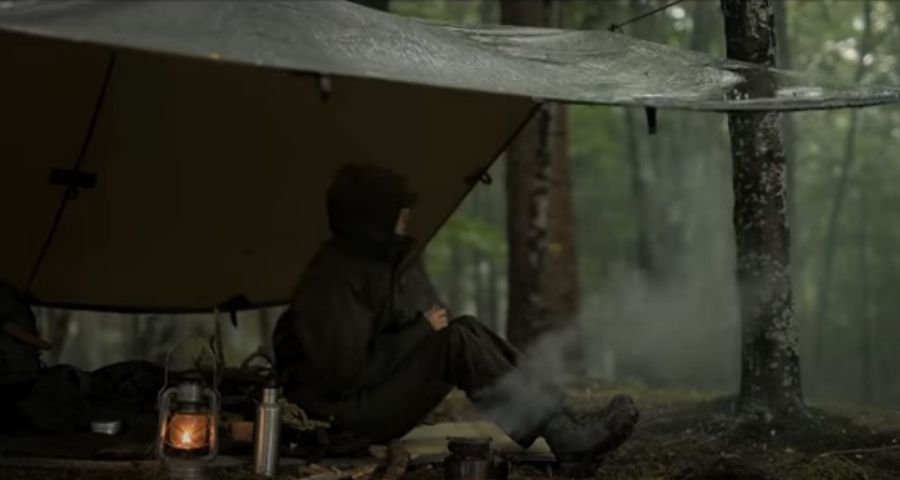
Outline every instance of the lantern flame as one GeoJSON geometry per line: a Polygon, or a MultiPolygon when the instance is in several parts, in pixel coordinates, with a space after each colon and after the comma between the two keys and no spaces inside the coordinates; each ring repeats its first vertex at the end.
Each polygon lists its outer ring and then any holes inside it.
{"type": "Polygon", "coordinates": [[[203,414],[182,414],[174,414],[169,421],[167,444],[173,448],[180,450],[195,450],[208,447],[209,443],[209,419],[203,414]]]}

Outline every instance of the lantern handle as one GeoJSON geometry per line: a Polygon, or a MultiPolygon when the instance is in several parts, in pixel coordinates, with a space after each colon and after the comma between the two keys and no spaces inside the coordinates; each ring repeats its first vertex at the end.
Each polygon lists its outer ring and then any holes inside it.
{"type": "Polygon", "coordinates": [[[212,348],[195,334],[191,334],[174,345],[167,353],[164,362],[164,383],[162,388],[160,394],[166,390],[169,384],[170,364],[174,352],[180,349],[190,341],[195,340],[200,346],[200,351],[206,351],[212,362],[212,383],[214,387],[217,386],[218,372],[218,367],[216,363],[216,357],[212,348]]]}

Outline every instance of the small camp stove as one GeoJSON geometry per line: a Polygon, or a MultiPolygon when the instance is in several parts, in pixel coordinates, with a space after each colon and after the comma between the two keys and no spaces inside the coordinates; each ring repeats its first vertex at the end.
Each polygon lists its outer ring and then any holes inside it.
{"type": "Polygon", "coordinates": [[[508,476],[508,468],[505,460],[492,454],[490,447],[491,438],[473,437],[450,437],[447,445],[450,455],[444,460],[445,480],[502,480],[508,476]]]}

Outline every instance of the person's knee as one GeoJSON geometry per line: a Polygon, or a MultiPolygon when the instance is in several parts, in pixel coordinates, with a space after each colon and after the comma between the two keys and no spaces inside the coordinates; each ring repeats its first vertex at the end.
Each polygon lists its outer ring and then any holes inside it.
{"type": "Polygon", "coordinates": [[[480,322],[477,319],[477,318],[471,315],[464,315],[457,317],[452,321],[450,325],[458,328],[467,329],[473,331],[481,326],[480,322]]]}
{"type": "Polygon", "coordinates": [[[451,346],[451,349],[466,343],[467,337],[472,336],[468,326],[455,320],[450,322],[446,328],[439,332],[440,334],[441,341],[451,346]]]}

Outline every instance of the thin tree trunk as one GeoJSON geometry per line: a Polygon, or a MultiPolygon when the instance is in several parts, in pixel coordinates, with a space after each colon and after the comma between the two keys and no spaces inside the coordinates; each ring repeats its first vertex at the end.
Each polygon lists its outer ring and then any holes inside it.
{"type": "MultiPolygon", "coordinates": [[[[575,267],[573,218],[568,161],[566,153],[565,110],[558,105],[544,104],[507,151],[507,236],[509,247],[508,337],[516,346],[525,347],[541,335],[564,327],[573,321],[578,300],[575,267]]],[[[555,23],[559,12],[548,0],[501,0],[501,15],[503,24],[540,26],[555,23]]]]}
{"type": "Polygon", "coordinates": [[[483,256],[481,251],[478,247],[471,249],[470,256],[470,270],[472,290],[472,299],[474,307],[475,316],[483,321],[486,320],[486,310],[485,291],[486,287],[484,279],[482,264],[483,264],[483,256]]]}
{"type": "MultiPolygon", "coordinates": [[[[465,259],[468,263],[469,283],[472,287],[472,301],[474,308],[475,316],[483,322],[488,323],[486,302],[487,292],[484,264],[488,259],[481,245],[476,244],[470,247],[465,259]]],[[[469,208],[468,215],[474,220],[481,222],[486,222],[487,218],[485,206],[486,195],[490,193],[486,188],[476,188],[469,196],[469,208]]]]}
{"type": "Polygon", "coordinates": [[[499,319],[500,318],[499,301],[499,286],[500,280],[497,267],[489,256],[486,263],[486,313],[483,321],[492,329],[497,332],[501,332],[502,330],[499,319]]]}
{"type": "Polygon", "coordinates": [[[635,214],[636,236],[635,251],[637,267],[646,274],[650,273],[653,267],[652,252],[649,233],[650,223],[648,211],[648,201],[645,174],[643,170],[638,142],[638,135],[635,116],[633,109],[628,108],[624,109],[627,134],[626,153],[628,161],[631,180],[632,194],[635,214]]]}
{"type": "Polygon", "coordinates": [[[555,104],[550,142],[553,147],[551,162],[551,189],[549,195],[549,229],[548,260],[543,279],[548,310],[555,323],[565,325],[571,324],[578,313],[579,299],[579,289],[577,273],[577,257],[575,243],[575,218],[572,194],[572,184],[570,164],[568,152],[568,114],[566,105],[555,104]]]}
{"type": "MultiPolygon", "coordinates": [[[[845,143],[844,154],[835,193],[828,220],[823,257],[823,270],[815,305],[814,342],[813,354],[815,365],[824,366],[824,356],[826,349],[826,340],[827,334],[826,321],[833,278],[834,259],[839,238],[838,227],[850,179],[850,170],[855,161],[857,135],[859,127],[859,117],[857,109],[851,109],[850,114],[850,120],[845,143]]],[[[855,77],[856,84],[860,82],[865,70],[864,60],[870,49],[871,37],[871,0],[864,0],[863,7],[864,28],[860,45],[858,62],[855,77]]]]}
{"type": "MultiPolygon", "coordinates": [[[[509,246],[507,336],[516,346],[524,347],[547,325],[542,325],[546,317],[540,289],[540,275],[546,265],[547,237],[547,208],[550,183],[549,175],[551,148],[547,145],[549,128],[552,120],[552,106],[544,104],[507,150],[507,240],[509,246]]],[[[544,5],[542,0],[501,0],[501,23],[506,24],[541,26],[545,21],[544,5]]]]}
{"type": "Polygon", "coordinates": [[[466,269],[465,260],[463,253],[463,247],[461,243],[457,238],[453,238],[449,243],[450,247],[450,256],[449,275],[447,287],[447,297],[448,305],[455,313],[459,313],[464,307],[465,300],[465,286],[469,281],[465,276],[466,269]]]}
{"type": "Polygon", "coordinates": [[[692,50],[709,53],[712,45],[714,41],[719,41],[720,37],[716,33],[714,28],[717,12],[715,3],[706,1],[693,2],[693,9],[691,13],[691,17],[693,21],[693,27],[689,47],[692,50]]]}
{"type": "MultiPolygon", "coordinates": [[[[785,210],[785,162],[779,129],[779,115],[773,112],[728,114],[733,160],[734,223],[737,246],[737,273],[742,329],[741,378],[739,405],[741,414],[762,419],[800,414],[805,412],[800,375],[798,347],[792,303],[789,256],[789,231],[785,210]]],[[[727,53],[730,58],[774,67],[776,46],[773,9],[770,0],[721,0],[725,21],[727,53]]],[[[756,93],[772,95],[775,86],[754,82],[746,87],[756,93]]]]}
{"type": "Polygon", "coordinates": [[[860,323],[861,327],[860,338],[861,376],[862,397],[864,401],[871,402],[876,398],[874,372],[875,357],[873,337],[875,328],[871,311],[871,281],[869,271],[868,250],[869,246],[868,231],[868,196],[864,186],[860,191],[860,204],[858,251],[860,294],[860,323]]]}

